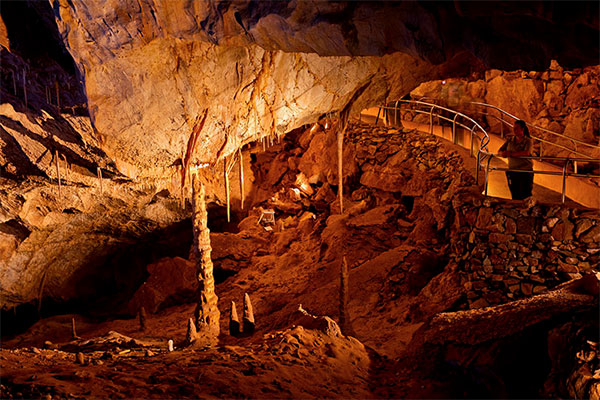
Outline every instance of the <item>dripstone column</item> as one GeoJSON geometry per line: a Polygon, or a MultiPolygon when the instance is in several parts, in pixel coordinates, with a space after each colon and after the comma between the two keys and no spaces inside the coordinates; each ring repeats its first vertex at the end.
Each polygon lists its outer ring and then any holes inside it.
{"type": "Polygon", "coordinates": [[[219,322],[220,314],[217,305],[218,298],[215,291],[213,272],[213,266],[211,258],[211,248],[209,230],[207,226],[207,213],[205,201],[205,188],[195,172],[192,177],[193,197],[192,201],[193,211],[192,219],[193,221],[193,252],[195,257],[198,282],[197,297],[197,306],[195,310],[196,329],[197,329],[196,339],[193,343],[200,346],[217,344],[220,330],[219,322]]]}

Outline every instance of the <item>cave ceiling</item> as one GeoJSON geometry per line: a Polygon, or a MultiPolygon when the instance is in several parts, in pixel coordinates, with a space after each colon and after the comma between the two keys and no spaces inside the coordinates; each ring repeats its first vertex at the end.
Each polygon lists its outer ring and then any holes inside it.
{"type": "Polygon", "coordinates": [[[565,66],[578,67],[598,63],[598,2],[430,2],[408,1],[379,2],[273,1],[224,1],[114,0],[104,1],[58,0],[51,2],[60,33],[82,76],[89,110],[102,148],[115,162],[121,173],[131,177],[167,176],[189,160],[192,165],[210,163],[230,154],[242,145],[266,136],[281,135],[297,127],[316,121],[320,115],[350,107],[352,112],[389,100],[396,100],[424,81],[467,74],[489,68],[539,70],[546,69],[553,58],[565,66]]]}

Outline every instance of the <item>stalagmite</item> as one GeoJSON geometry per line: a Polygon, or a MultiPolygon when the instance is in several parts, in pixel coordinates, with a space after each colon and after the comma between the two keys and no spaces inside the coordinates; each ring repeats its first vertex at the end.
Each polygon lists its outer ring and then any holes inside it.
{"type": "Polygon", "coordinates": [[[193,318],[189,318],[186,336],[186,343],[191,344],[197,339],[197,330],[193,320],[193,318]]]}
{"type": "Polygon", "coordinates": [[[239,318],[237,313],[236,306],[234,301],[232,301],[231,304],[230,318],[229,325],[229,329],[230,335],[235,336],[239,335],[240,331],[240,325],[239,318]]]}
{"type": "Polygon", "coordinates": [[[339,310],[339,324],[342,331],[346,334],[348,334],[349,329],[350,321],[347,309],[348,300],[349,280],[349,274],[347,261],[345,255],[342,259],[340,275],[339,310]]]}
{"type": "Polygon", "coordinates": [[[77,337],[76,329],[75,318],[72,318],[72,339],[79,339],[78,335],[77,337]]]}
{"type": "Polygon", "coordinates": [[[229,173],[227,165],[226,157],[225,156],[223,160],[224,166],[224,178],[226,197],[226,204],[227,222],[230,222],[230,198],[229,177],[229,173]]]}
{"type": "Polygon", "coordinates": [[[248,334],[253,332],[255,328],[255,322],[252,305],[249,296],[246,292],[244,295],[243,324],[243,330],[244,334],[248,334]]]}
{"type": "Polygon", "coordinates": [[[243,162],[243,158],[241,148],[238,149],[239,153],[239,168],[240,188],[241,208],[243,211],[244,207],[245,194],[244,191],[244,179],[243,162]]]}
{"type": "Polygon", "coordinates": [[[55,157],[56,171],[58,183],[58,192],[59,198],[61,195],[61,178],[59,164],[59,156],[58,151],[55,151],[55,157]]]}
{"type": "Polygon", "coordinates": [[[198,331],[197,339],[194,343],[200,345],[217,345],[218,337],[220,330],[219,324],[220,314],[217,305],[218,298],[215,292],[213,272],[213,267],[211,256],[210,232],[207,226],[207,211],[205,201],[205,189],[199,178],[197,173],[192,174],[192,210],[193,232],[193,248],[198,282],[197,297],[197,306],[195,312],[196,327],[198,331]]]}
{"type": "Polygon", "coordinates": [[[140,329],[141,331],[145,331],[146,329],[146,322],[147,316],[145,308],[142,306],[139,311],[139,319],[140,329]]]}

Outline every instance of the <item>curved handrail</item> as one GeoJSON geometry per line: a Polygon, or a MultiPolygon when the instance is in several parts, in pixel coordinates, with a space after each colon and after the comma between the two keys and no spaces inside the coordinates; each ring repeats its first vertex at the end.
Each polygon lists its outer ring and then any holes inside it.
{"type": "MultiPolygon", "coordinates": [[[[477,127],[483,136],[476,135],[480,142],[480,150],[487,152],[487,146],[490,141],[489,133],[476,121],[472,118],[465,114],[452,109],[435,104],[421,101],[419,100],[400,100],[395,102],[395,107],[385,106],[380,106],[378,110],[388,110],[401,111],[397,103],[403,103],[414,104],[428,107],[430,111],[426,112],[419,110],[413,110],[416,112],[428,113],[430,116],[430,121],[431,129],[433,129],[433,110],[435,109],[447,111],[455,116],[452,120],[439,114],[434,114],[439,118],[446,120],[453,123],[453,135],[455,131],[455,125],[458,125],[466,129],[471,131],[471,156],[473,151],[473,136],[477,127]],[[474,125],[470,128],[463,124],[455,122],[458,115],[474,125]]],[[[379,112],[376,121],[379,117],[379,112]]]]}
{"type": "MultiPolygon", "coordinates": [[[[563,139],[569,140],[572,142],[597,149],[600,149],[600,146],[582,141],[554,131],[535,125],[525,121],[526,125],[532,128],[546,132],[563,139]]],[[[486,107],[487,108],[492,108],[516,120],[521,119],[500,108],[496,106],[481,102],[469,102],[469,104],[472,104],[486,107]]],[[[500,121],[509,124],[512,128],[512,124],[507,121],[502,120],[500,121]]]]}
{"type": "MultiPolygon", "coordinates": [[[[446,111],[454,115],[454,118],[447,117],[439,113],[435,114],[436,118],[451,122],[453,130],[453,140],[456,144],[456,126],[458,125],[471,132],[471,138],[470,142],[471,152],[473,156],[473,137],[476,127],[483,133],[483,137],[477,136],[480,141],[480,147],[477,153],[476,181],[479,182],[479,169],[483,166],[485,170],[485,193],[487,196],[487,189],[490,170],[500,170],[505,171],[514,169],[506,168],[490,167],[490,161],[497,155],[490,152],[487,148],[490,138],[488,133],[477,121],[463,113],[443,106],[418,100],[398,100],[393,107],[389,106],[380,106],[375,123],[377,123],[382,110],[392,110],[396,112],[400,111],[399,103],[407,103],[429,108],[427,111],[412,108],[411,112],[429,114],[430,118],[430,130],[433,134],[433,122],[434,110],[441,110],[446,111]],[[456,121],[459,116],[474,124],[471,128],[464,124],[456,121]]],[[[594,162],[600,164],[600,160],[581,153],[582,158],[542,156],[541,154],[537,156],[518,157],[518,158],[535,159],[541,161],[563,162],[563,169],[562,173],[558,173],[551,171],[530,171],[535,174],[558,175],[562,175],[563,179],[562,192],[562,201],[564,204],[565,198],[566,177],[569,176],[585,178],[600,178],[600,175],[588,174],[577,174],[577,162],[594,162]],[[567,171],[567,166],[572,163],[575,165],[574,172],[567,171]]],[[[565,149],[574,153],[576,152],[563,146],[552,143],[540,138],[535,138],[542,142],[552,144],[565,149]]],[[[506,112],[506,114],[517,120],[517,118],[506,112]]]]}
{"type": "MultiPolygon", "coordinates": [[[[588,143],[548,129],[529,123],[525,121],[526,125],[531,128],[546,132],[554,136],[571,142],[574,148],[570,148],[531,134],[531,138],[536,141],[560,148],[578,156],[586,158],[590,160],[594,160],[594,157],[582,152],[577,149],[577,144],[594,149],[600,150],[600,146],[588,143]]],[[[501,113],[501,115],[505,115],[515,120],[519,120],[519,118],[496,106],[481,102],[468,102],[471,104],[488,108],[494,109],[501,113]]],[[[499,118],[490,113],[483,113],[481,114],[492,116],[497,119],[503,124],[507,124],[510,128],[514,126],[509,121],[505,121],[503,118],[499,118]]],[[[540,149],[540,158],[542,155],[540,149]]]]}

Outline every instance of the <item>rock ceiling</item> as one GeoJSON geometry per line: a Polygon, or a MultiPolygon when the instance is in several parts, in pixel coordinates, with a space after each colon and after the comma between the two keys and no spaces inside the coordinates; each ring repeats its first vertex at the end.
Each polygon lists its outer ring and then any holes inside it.
{"type": "Polygon", "coordinates": [[[188,159],[194,164],[211,163],[242,145],[268,135],[280,135],[304,124],[313,122],[324,113],[338,111],[349,105],[353,111],[404,95],[423,81],[461,74],[488,67],[505,68],[544,69],[554,57],[564,65],[581,66],[597,62],[598,5],[591,1],[572,8],[565,3],[412,2],[236,1],[107,1],[59,0],[53,4],[59,28],[69,50],[83,74],[89,109],[104,150],[116,163],[121,172],[131,177],[164,176],[188,159]]]}

